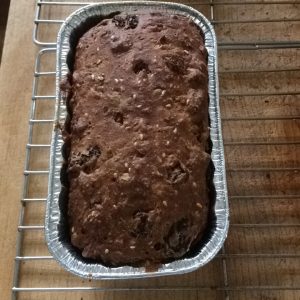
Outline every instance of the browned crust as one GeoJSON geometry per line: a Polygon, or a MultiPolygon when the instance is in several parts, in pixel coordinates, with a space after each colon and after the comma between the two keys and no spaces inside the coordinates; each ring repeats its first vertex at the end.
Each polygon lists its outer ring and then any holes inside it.
{"type": "Polygon", "coordinates": [[[68,104],[72,118],[65,134],[71,144],[68,162],[69,198],[68,211],[72,244],[79,249],[84,257],[96,259],[111,265],[159,263],[183,256],[194,242],[200,239],[206,226],[209,200],[206,175],[210,157],[208,153],[208,92],[207,55],[201,31],[184,16],[171,16],[138,12],[136,16],[120,15],[102,21],[83,35],[77,46],[68,104]]]}

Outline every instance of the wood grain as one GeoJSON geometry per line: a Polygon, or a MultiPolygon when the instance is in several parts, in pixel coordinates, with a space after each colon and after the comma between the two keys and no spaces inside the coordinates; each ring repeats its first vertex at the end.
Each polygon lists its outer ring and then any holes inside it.
{"type": "MultiPolygon", "coordinates": [[[[95,299],[117,300],[184,299],[225,299],[223,266],[226,265],[228,276],[228,299],[295,300],[300,298],[300,290],[288,290],[238,289],[244,286],[265,286],[300,287],[300,263],[299,259],[300,247],[300,118],[300,86],[300,54],[299,49],[270,49],[266,50],[219,50],[219,57],[221,105],[230,204],[231,226],[225,246],[225,257],[219,256],[203,268],[190,274],[144,280],[108,281],[95,282],[81,279],[65,271],[53,260],[23,261],[20,266],[20,287],[95,287],[108,289],[101,292],[32,292],[20,293],[18,299],[66,299],[90,300],[95,299]],[[255,93],[260,94],[285,92],[288,95],[248,95],[255,93]],[[112,291],[113,288],[137,288],[133,291],[112,291]],[[255,141],[261,144],[244,145],[255,141]],[[266,226],[262,224],[277,224],[277,226],[266,226]],[[166,287],[170,289],[154,291],[166,287]],[[284,69],[293,69],[279,72],[284,69]]],[[[0,240],[6,243],[0,243],[0,299],[10,299],[12,282],[17,226],[23,180],[22,176],[27,138],[29,109],[30,109],[34,60],[38,50],[31,42],[34,13],[34,1],[12,0],[2,63],[0,71],[0,152],[0,199],[0,240]]],[[[217,24],[216,29],[219,42],[255,40],[299,40],[299,22],[286,22],[282,23],[239,24],[217,24]]],[[[300,4],[275,4],[252,5],[216,5],[215,10],[215,20],[247,20],[255,18],[295,18],[299,16],[300,4]]],[[[42,230],[32,231],[24,231],[21,256],[49,255],[42,230]]],[[[23,225],[44,225],[45,202],[26,203],[23,225]]],[[[47,175],[29,175],[26,198],[47,198],[47,175]]],[[[49,162],[49,149],[31,149],[29,170],[47,170],[49,162]]],[[[63,19],[77,7],[47,5],[42,7],[41,18],[63,19]]],[[[49,145],[53,124],[35,124],[33,130],[33,143],[49,145]]],[[[36,100],[35,119],[52,119],[54,111],[53,100],[36,100]]],[[[55,77],[42,75],[37,81],[37,95],[53,95],[55,88],[55,77]]],[[[38,40],[54,42],[59,25],[40,25],[38,33],[38,40]]],[[[54,71],[55,55],[53,51],[40,54],[41,71],[54,71]]],[[[201,5],[204,1],[194,1],[191,5],[209,17],[210,7],[201,5]]]]}
{"type": "Polygon", "coordinates": [[[0,72],[0,120],[1,124],[0,129],[0,167],[0,218],[1,222],[0,233],[0,271],[0,291],[1,299],[9,299],[11,293],[13,270],[13,266],[15,253],[17,226],[20,204],[20,199],[22,188],[23,178],[22,174],[24,165],[25,148],[27,137],[29,108],[31,103],[32,79],[35,53],[35,49],[31,42],[32,31],[33,27],[34,5],[33,1],[21,0],[11,2],[5,41],[0,72]]]}

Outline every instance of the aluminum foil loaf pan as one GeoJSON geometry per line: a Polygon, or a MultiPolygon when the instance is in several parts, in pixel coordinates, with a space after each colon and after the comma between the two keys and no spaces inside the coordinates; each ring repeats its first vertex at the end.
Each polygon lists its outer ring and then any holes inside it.
{"type": "Polygon", "coordinates": [[[205,37],[205,43],[208,53],[209,85],[209,97],[210,135],[212,147],[211,157],[212,161],[211,183],[213,194],[211,201],[210,214],[208,225],[204,238],[183,257],[172,262],[163,264],[156,270],[147,270],[143,267],[124,266],[120,267],[109,267],[97,262],[83,258],[79,252],[71,245],[67,217],[67,191],[65,182],[66,176],[64,145],[61,131],[58,125],[54,127],[51,144],[49,186],[45,222],[45,235],[49,250],[55,259],[67,270],[82,277],[94,279],[121,279],[151,277],[184,273],[192,271],[208,263],[218,252],[222,246],[227,235],[229,221],[228,204],[223,145],[220,120],[216,38],[213,28],[207,19],[199,12],[187,6],[174,3],[142,1],[132,2],[107,2],[89,5],[76,11],[67,18],[59,31],[57,43],[56,88],[56,109],[55,116],[56,124],[64,124],[68,116],[65,97],[60,90],[60,82],[73,70],[69,70],[70,62],[70,55],[74,49],[74,37],[82,34],[89,28],[85,28],[90,20],[100,20],[115,12],[124,12],[133,13],[137,10],[144,10],[154,12],[158,11],[167,14],[177,14],[186,16],[203,30],[205,37]]]}

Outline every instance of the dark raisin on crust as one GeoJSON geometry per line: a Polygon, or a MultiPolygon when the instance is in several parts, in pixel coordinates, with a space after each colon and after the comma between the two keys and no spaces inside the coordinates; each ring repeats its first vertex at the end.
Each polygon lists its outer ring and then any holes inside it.
{"type": "Polygon", "coordinates": [[[87,154],[77,152],[76,157],[78,158],[71,161],[71,165],[76,164],[80,166],[82,166],[88,162],[89,160],[93,158],[93,157],[98,158],[101,154],[100,148],[96,145],[97,146],[93,146],[89,148],[88,147],[87,154]]]}
{"type": "Polygon", "coordinates": [[[173,184],[174,184],[186,181],[188,178],[188,174],[187,172],[180,161],[173,161],[167,168],[167,177],[169,182],[173,184]]]}
{"type": "Polygon", "coordinates": [[[182,218],[171,226],[167,236],[164,239],[169,249],[170,250],[175,252],[184,251],[189,243],[188,243],[190,238],[188,233],[189,227],[189,222],[187,218],[182,218]]]}
{"type": "Polygon", "coordinates": [[[113,17],[112,21],[115,25],[116,27],[121,28],[130,29],[134,29],[137,27],[138,23],[138,16],[134,15],[127,15],[125,18],[119,15],[113,17]]]}
{"type": "Polygon", "coordinates": [[[94,156],[98,158],[101,154],[100,148],[96,145],[94,147],[93,145],[90,149],[89,147],[89,156],[94,156]]]}
{"type": "Polygon", "coordinates": [[[150,73],[149,67],[147,63],[142,59],[138,59],[133,61],[133,68],[132,66],[134,73],[138,74],[136,73],[138,73],[144,70],[147,72],[145,73],[150,73]]]}
{"type": "Polygon", "coordinates": [[[124,18],[118,15],[116,16],[114,16],[112,20],[113,24],[114,23],[116,27],[121,28],[125,27],[126,22],[124,18]]]}
{"type": "Polygon", "coordinates": [[[178,55],[174,54],[170,54],[163,56],[163,58],[167,67],[172,71],[176,73],[183,74],[185,71],[185,65],[184,58],[178,55]]]}
{"type": "Polygon", "coordinates": [[[124,117],[124,115],[120,112],[116,112],[114,116],[115,123],[116,122],[120,124],[123,125],[124,117]]]}
{"type": "Polygon", "coordinates": [[[135,29],[137,27],[138,23],[138,16],[134,15],[128,15],[126,18],[126,28],[129,29],[135,29]]]}
{"type": "Polygon", "coordinates": [[[164,45],[169,43],[169,39],[164,35],[160,37],[159,42],[161,45],[164,45]]]}
{"type": "Polygon", "coordinates": [[[134,216],[134,227],[132,231],[131,232],[132,236],[136,237],[143,236],[147,234],[151,226],[148,219],[148,213],[146,212],[137,212],[134,216]]]}

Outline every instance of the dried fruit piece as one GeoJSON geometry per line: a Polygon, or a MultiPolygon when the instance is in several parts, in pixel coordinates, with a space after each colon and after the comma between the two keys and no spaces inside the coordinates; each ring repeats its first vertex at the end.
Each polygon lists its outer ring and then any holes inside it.
{"type": "Polygon", "coordinates": [[[138,23],[138,17],[135,15],[128,15],[126,18],[126,29],[133,29],[137,27],[138,23]]]}
{"type": "Polygon", "coordinates": [[[167,54],[169,55],[164,55],[163,58],[167,67],[172,71],[179,74],[183,74],[185,71],[185,65],[184,58],[181,56],[174,54],[167,54]]]}
{"type": "Polygon", "coordinates": [[[187,180],[188,178],[188,174],[185,169],[183,165],[178,161],[174,161],[176,162],[172,162],[167,168],[167,175],[168,181],[172,183],[173,184],[183,182],[187,180]]]}
{"type": "Polygon", "coordinates": [[[116,16],[114,16],[112,20],[113,24],[114,23],[116,27],[121,28],[125,27],[126,22],[124,18],[118,15],[116,16]]]}

